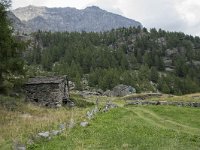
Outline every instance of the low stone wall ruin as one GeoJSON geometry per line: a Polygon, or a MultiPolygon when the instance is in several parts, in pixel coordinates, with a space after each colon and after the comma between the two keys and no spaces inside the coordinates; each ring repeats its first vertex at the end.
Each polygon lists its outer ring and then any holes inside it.
{"type": "Polygon", "coordinates": [[[163,101],[147,101],[141,100],[143,101],[136,101],[130,102],[126,104],[125,105],[125,106],[132,105],[168,105],[173,106],[188,107],[200,107],[200,102],[182,102],[184,101],[180,102],[182,101],[179,102],[175,101],[177,102],[163,101]]]}

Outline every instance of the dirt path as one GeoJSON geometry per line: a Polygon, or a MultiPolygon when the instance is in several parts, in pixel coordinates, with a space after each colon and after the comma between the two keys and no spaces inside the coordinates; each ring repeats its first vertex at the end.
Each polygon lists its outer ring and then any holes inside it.
{"type": "Polygon", "coordinates": [[[189,134],[195,135],[199,135],[200,133],[200,129],[188,126],[188,125],[181,124],[173,120],[170,120],[162,117],[157,114],[156,113],[145,108],[139,107],[134,107],[130,108],[125,108],[130,111],[131,111],[136,114],[137,114],[137,116],[144,120],[148,123],[161,128],[174,130],[178,132],[183,132],[189,134]]]}

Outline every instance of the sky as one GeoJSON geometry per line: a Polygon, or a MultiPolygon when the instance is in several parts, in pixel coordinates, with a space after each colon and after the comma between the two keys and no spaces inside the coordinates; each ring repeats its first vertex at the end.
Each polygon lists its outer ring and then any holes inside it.
{"type": "Polygon", "coordinates": [[[12,9],[13,9],[30,5],[40,6],[55,7],[74,7],[78,9],[83,9],[88,6],[92,6],[94,5],[99,7],[110,12],[116,13],[131,19],[141,22],[143,26],[149,29],[154,27],[158,29],[160,28],[165,30],[182,32],[196,36],[200,36],[200,0],[12,0],[12,9]]]}

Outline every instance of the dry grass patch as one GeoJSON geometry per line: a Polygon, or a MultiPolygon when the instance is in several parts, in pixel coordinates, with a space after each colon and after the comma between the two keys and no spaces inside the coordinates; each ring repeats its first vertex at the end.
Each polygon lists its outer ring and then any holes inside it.
{"type": "Polygon", "coordinates": [[[15,141],[26,143],[28,139],[32,136],[37,134],[38,132],[51,130],[56,129],[57,129],[59,124],[64,123],[68,123],[72,118],[75,122],[79,122],[85,115],[85,113],[86,109],[75,108],[71,109],[67,108],[52,109],[48,108],[43,108],[29,104],[22,104],[15,107],[17,107],[17,108],[13,110],[9,110],[4,106],[0,106],[0,138],[0,149],[11,148],[12,143],[15,141]]]}

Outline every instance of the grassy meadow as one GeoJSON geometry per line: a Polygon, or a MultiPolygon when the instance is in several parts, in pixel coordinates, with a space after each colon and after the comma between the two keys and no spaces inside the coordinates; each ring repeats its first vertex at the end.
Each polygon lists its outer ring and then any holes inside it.
{"type": "MultiPolygon", "coordinates": [[[[95,106],[89,106],[84,108],[80,108],[66,109],[68,108],[51,109],[43,108],[29,104],[18,105],[10,110],[2,106],[0,110],[1,115],[0,118],[0,149],[4,150],[11,149],[13,142],[17,141],[19,142],[26,143],[30,137],[42,131],[48,131],[52,129],[56,129],[59,123],[68,122],[73,118],[76,124],[74,128],[65,130],[61,135],[53,137],[51,140],[40,140],[31,145],[28,145],[27,149],[36,150],[61,150],[72,149],[76,150],[91,149],[91,150],[98,149],[102,150],[107,149],[111,149],[150,150],[189,150],[198,150],[200,147],[200,109],[198,108],[167,106],[130,106],[124,107],[125,101],[117,98],[98,97],[100,104],[100,108],[109,100],[119,105],[120,106],[105,113],[101,112],[96,115],[94,119],[90,120],[86,119],[85,115],[87,111],[92,109],[95,106]],[[81,121],[89,121],[89,126],[83,128],[79,125],[81,121]]],[[[96,102],[97,97],[89,97],[85,99],[90,102],[96,102]]],[[[79,99],[80,97],[74,95],[74,98],[79,99]]]]}

